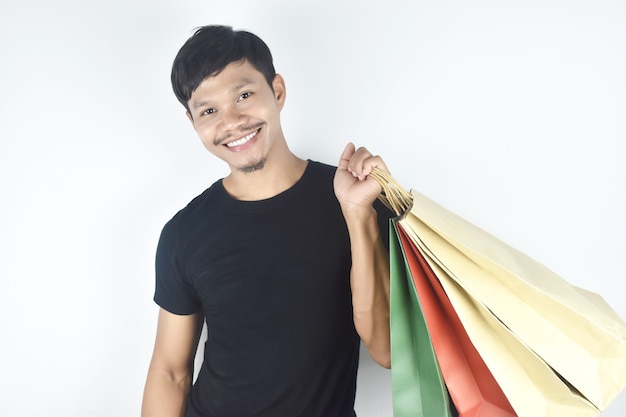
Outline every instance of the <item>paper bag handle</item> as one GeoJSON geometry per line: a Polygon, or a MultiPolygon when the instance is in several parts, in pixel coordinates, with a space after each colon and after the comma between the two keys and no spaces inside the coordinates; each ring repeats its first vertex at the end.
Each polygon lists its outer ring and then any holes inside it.
{"type": "Polygon", "coordinates": [[[390,209],[395,212],[399,217],[410,209],[413,201],[411,193],[405,189],[387,172],[374,167],[369,175],[369,176],[376,180],[382,186],[382,192],[377,198],[390,209]]]}

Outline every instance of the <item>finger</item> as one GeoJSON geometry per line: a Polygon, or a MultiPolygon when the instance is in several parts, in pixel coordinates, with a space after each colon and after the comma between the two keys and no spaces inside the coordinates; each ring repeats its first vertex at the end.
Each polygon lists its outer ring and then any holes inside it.
{"type": "Polygon", "coordinates": [[[372,155],[363,161],[363,168],[362,175],[367,176],[371,173],[372,169],[375,168],[388,172],[386,165],[381,157],[377,155],[372,155]]]}
{"type": "Polygon", "coordinates": [[[338,164],[338,168],[350,170],[349,166],[350,160],[355,152],[355,147],[353,143],[349,142],[344,149],[342,153],[338,164]]]}
{"type": "Polygon", "coordinates": [[[364,166],[363,164],[366,159],[372,155],[367,149],[363,147],[359,147],[354,153],[351,157],[349,163],[349,168],[360,180],[364,179],[363,172],[364,166]]]}
{"type": "Polygon", "coordinates": [[[361,180],[366,179],[374,168],[377,168],[388,172],[386,165],[381,157],[377,155],[372,155],[370,151],[363,147],[359,147],[355,152],[351,159],[350,158],[349,169],[361,180]]]}

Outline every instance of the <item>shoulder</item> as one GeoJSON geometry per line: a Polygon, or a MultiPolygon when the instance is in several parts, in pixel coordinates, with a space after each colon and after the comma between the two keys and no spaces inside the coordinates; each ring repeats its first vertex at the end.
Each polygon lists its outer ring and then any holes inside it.
{"type": "Polygon", "coordinates": [[[331,165],[316,161],[312,160],[308,160],[310,167],[311,171],[315,174],[320,175],[329,175],[334,176],[337,168],[336,166],[331,165]]]}
{"type": "Polygon", "coordinates": [[[224,198],[224,194],[220,191],[222,187],[221,180],[218,180],[200,194],[193,198],[186,206],[181,209],[167,222],[163,228],[163,234],[168,235],[184,233],[187,229],[197,222],[198,219],[206,216],[207,211],[220,207],[220,203],[224,198]]]}
{"type": "Polygon", "coordinates": [[[332,187],[334,177],[337,167],[323,163],[318,161],[308,160],[307,175],[308,179],[313,183],[326,186],[324,188],[328,187],[328,186],[332,187]]]}

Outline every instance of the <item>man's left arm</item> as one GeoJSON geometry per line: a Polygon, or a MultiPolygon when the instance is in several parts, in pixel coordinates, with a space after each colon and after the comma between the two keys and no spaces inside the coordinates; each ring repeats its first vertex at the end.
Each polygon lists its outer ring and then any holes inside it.
{"type": "Polygon", "coordinates": [[[373,207],[373,203],[381,192],[381,188],[377,181],[368,177],[374,167],[387,171],[381,158],[373,155],[365,148],[356,149],[350,142],[346,147],[340,159],[334,181],[335,193],[339,201],[348,229],[351,243],[352,265],[350,280],[351,284],[354,321],[357,331],[373,359],[380,365],[390,369],[389,290],[389,262],[388,253],[383,243],[378,225],[377,214],[373,207]]]}

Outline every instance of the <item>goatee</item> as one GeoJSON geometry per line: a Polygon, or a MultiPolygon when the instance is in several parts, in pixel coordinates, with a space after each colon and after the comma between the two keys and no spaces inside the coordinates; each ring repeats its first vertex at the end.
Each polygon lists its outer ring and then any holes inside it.
{"type": "Polygon", "coordinates": [[[265,164],[266,160],[267,159],[263,158],[258,161],[245,166],[238,167],[238,171],[248,174],[263,169],[265,164]]]}

